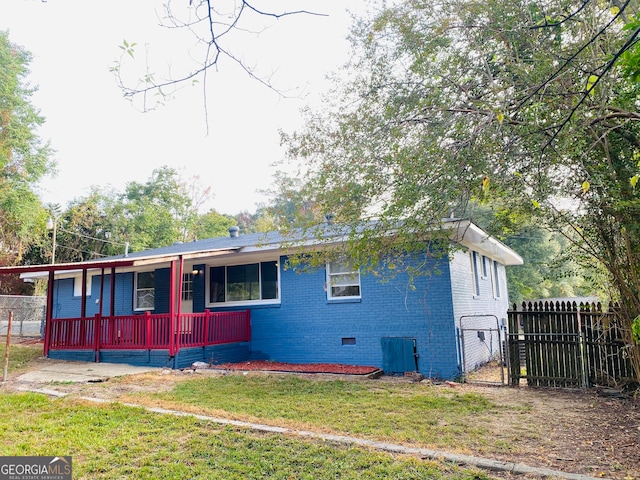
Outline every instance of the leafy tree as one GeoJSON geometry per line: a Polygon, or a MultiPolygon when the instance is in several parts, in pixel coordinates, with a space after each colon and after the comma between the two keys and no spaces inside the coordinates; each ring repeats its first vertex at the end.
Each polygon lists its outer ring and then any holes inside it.
{"type": "Polygon", "coordinates": [[[570,255],[566,255],[568,244],[567,240],[556,232],[552,232],[534,225],[523,226],[517,235],[506,237],[503,241],[521,255],[524,261],[524,265],[514,266],[507,269],[507,278],[510,302],[518,304],[524,300],[531,300],[547,298],[587,296],[596,296],[600,298],[606,298],[608,291],[600,284],[594,284],[593,280],[604,280],[597,271],[593,270],[592,266],[581,266],[570,255]]]}
{"type": "MultiPolygon", "coordinates": [[[[154,171],[146,183],[131,182],[126,185],[124,192],[93,187],[89,196],[73,200],[64,212],[51,205],[49,216],[56,221],[57,234],[56,263],[72,262],[122,254],[126,251],[134,251],[170,245],[179,241],[184,242],[208,236],[225,235],[228,225],[235,224],[235,219],[211,211],[201,216],[198,211],[211,195],[211,189],[202,187],[197,177],[184,180],[175,169],[164,166],[154,171]]],[[[30,256],[37,263],[48,263],[51,258],[51,239],[44,237],[43,241],[33,246],[30,256]]]]}
{"type": "Polygon", "coordinates": [[[118,220],[110,213],[114,210],[115,202],[113,198],[94,187],[89,195],[83,198],[73,200],[64,212],[59,214],[51,213],[56,222],[57,234],[56,260],[58,263],[84,261],[112,255],[123,254],[127,248],[126,241],[118,242],[113,234],[117,231],[118,220]]]}
{"type": "Polygon", "coordinates": [[[302,192],[302,182],[300,179],[279,170],[273,177],[272,188],[263,191],[264,194],[270,197],[268,205],[262,208],[272,220],[273,224],[271,230],[275,230],[278,227],[299,223],[304,220],[311,221],[319,214],[314,211],[314,206],[306,200],[302,192]]]}
{"type": "Polygon", "coordinates": [[[213,238],[228,235],[228,228],[237,224],[235,218],[227,215],[221,214],[213,209],[199,216],[194,229],[194,235],[195,239],[213,238]]]}
{"type": "Polygon", "coordinates": [[[521,255],[524,261],[524,265],[514,266],[507,269],[507,280],[510,303],[518,304],[525,300],[559,297],[592,296],[607,298],[606,290],[594,283],[595,279],[602,281],[602,276],[590,266],[586,267],[578,264],[568,251],[569,243],[561,233],[551,231],[537,224],[528,217],[509,211],[499,200],[474,205],[465,215],[486,231],[491,233],[521,255]]]}
{"type": "Polygon", "coordinates": [[[169,245],[178,241],[185,242],[196,238],[198,214],[198,208],[210,197],[210,188],[201,189],[197,178],[187,181],[183,180],[177,170],[164,166],[153,171],[150,179],[145,183],[131,182],[126,185],[125,191],[113,205],[109,215],[118,220],[116,227],[120,238],[127,238],[133,250],[139,250],[169,245]]]}
{"type": "Polygon", "coordinates": [[[50,159],[51,151],[48,144],[42,142],[36,133],[37,129],[45,120],[30,102],[30,98],[35,89],[29,86],[26,82],[31,55],[21,47],[10,42],[8,33],[0,31],[0,265],[10,265],[20,261],[31,244],[45,233],[46,212],[34,191],[34,186],[54,165],[50,159]]]}
{"type": "Polygon", "coordinates": [[[291,156],[302,160],[306,197],[322,211],[332,212],[351,229],[350,254],[362,258],[368,250],[391,251],[416,247],[445,216],[463,215],[472,204],[499,197],[508,209],[566,237],[574,259],[584,265],[600,264],[609,276],[612,300],[620,303],[619,313],[626,326],[626,340],[640,380],[640,351],[631,335],[631,326],[640,316],[640,202],[636,188],[640,167],[640,136],[637,111],[640,20],[635,1],[432,0],[403,0],[354,25],[354,54],[348,82],[327,95],[325,113],[308,112],[304,130],[283,136],[291,156]],[[395,237],[380,234],[394,230],[395,237]]]}

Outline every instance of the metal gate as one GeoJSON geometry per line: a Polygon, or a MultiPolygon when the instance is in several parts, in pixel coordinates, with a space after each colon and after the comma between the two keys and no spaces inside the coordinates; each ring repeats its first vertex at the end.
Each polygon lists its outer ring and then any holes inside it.
{"type": "Polygon", "coordinates": [[[482,314],[464,315],[460,317],[458,333],[459,345],[461,356],[460,361],[462,368],[462,380],[466,382],[481,383],[504,385],[506,381],[505,370],[507,364],[505,360],[505,343],[504,326],[496,315],[482,314]],[[476,369],[490,363],[495,367],[488,376],[477,375],[476,369]]]}

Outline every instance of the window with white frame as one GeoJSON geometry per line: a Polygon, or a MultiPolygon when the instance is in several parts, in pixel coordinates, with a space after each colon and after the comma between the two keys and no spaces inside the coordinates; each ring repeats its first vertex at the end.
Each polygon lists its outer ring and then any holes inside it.
{"type": "MultiPolygon", "coordinates": [[[[82,297],[82,275],[77,275],[73,277],[74,297],[82,297]]],[[[91,296],[91,288],[93,275],[87,274],[86,279],[86,296],[91,296]]]]}
{"type": "Polygon", "coordinates": [[[501,297],[500,284],[499,268],[499,264],[497,261],[493,261],[492,276],[492,280],[493,294],[496,299],[501,297]]]}
{"type": "Polygon", "coordinates": [[[279,299],[278,274],[278,265],[277,261],[255,263],[239,265],[209,267],[209,303],[254,302],[270,302],[279,299]]]}
{"type": "Polygon", "coordinates": [[[482,277],[486,279],[489,275],[490,268],[491,262],[489,258],[483,255],[482,256],[482,277]]]}
{"type": "Polygon", "coordinates": [[[146,272],[136,272],[135,276],[134,295],[134,310],[150,310],[154,309],[155,303],[155,271],[148,271],[146,272]]]}
{"type": "Polygon", "coordinates": [[[473,295],[479,295],[479,283],[478,260],[478,253],[474,251],[471,251],[470,254],[471,267],[473,287],[473,295]]]}
{"type": "Polygon", "coordinates": [[[182,290],[182,301],[189,301],[193,300],[193,285],[194,273],[183,273],[182,290]]]}
{"type": "Polygon", "coordinates": [[[360,272],[350,262],[344,261],[335,261],[327,264],[327,293],[328,299],[361,298],[360,272]]]}

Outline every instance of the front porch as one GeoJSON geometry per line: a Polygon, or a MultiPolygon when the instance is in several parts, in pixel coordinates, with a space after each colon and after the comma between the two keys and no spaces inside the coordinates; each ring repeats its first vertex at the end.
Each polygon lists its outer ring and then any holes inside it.
{"type": "Polygon", "coordinates": [[[148,312],[139,315],[107,316],[97,314],[93,317],[71,318],[48,318],[45,330],[44,355],[50,358],[66,360],[104,362],[175,368],[185,368],[198,361],[214,364],[243,361],[249,358],[249,344],[251,337],[250,310],[230,312],[206,312],[187,314],[152,314],[148,312]]]}

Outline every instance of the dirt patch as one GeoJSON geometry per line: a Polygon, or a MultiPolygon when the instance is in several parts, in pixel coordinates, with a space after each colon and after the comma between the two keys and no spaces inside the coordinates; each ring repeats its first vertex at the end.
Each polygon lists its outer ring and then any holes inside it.
{"type": "Polygon", "coordinates": [[[464,384],[460,390],[477,392],[500,405],[520,406],[522,410],[506,409],[492,418],[494,435],[499,436],[507,447],[504,452],[492,451],[490,457],[506,461],[512,461],[598,477],[615,478],[640,478],[640,404],[634,399],[603,396],[596,390],[573,390],[496,387],[464,384]]]}
{"type": "MultiPolygon", "coordinates": [[[[598,477],[617,479],[640,479],[640,401],[628,396],[610,396],[614,392],[603,390],[574,390],[500,387],[487,384],[423,381],[419,384],[431,389],[454,390],[461,394],[480,394],[498,406],[491,413],[476,416],[474,427],[481,425],[492,438],[491,444],[463,446],[457,452],[472,455],[598,477]]],[[[191,369],[179,370],[160,369],[153,372],[111,379],[105,382],[93,384],[62,384],[46,385],[46,388],[81,396],[116,400],[130,398],[134,393],[167,391],[186,378],[232,374],[257,374],[252,372],[235,372],[211,369],[195,370],[191,369]]],[[[383,376],[376,380],[368,380],[366,376],[348,375],[344,377],[360,381],[383,382],[415,382],[416,378],[383,376]]],[[[30,387],[16,381],[15,377],[1,387],[6,390],[30,387]]],[[[304,373],[305,377],[319,380],[336,378],[334,372],[328,375],[304,373]]],[[[494,372],[483,372],[483,380],[501,378],[494,372]]],[[[508,478],[508,474],[491,474],[497,478],[508,478]]]]}

